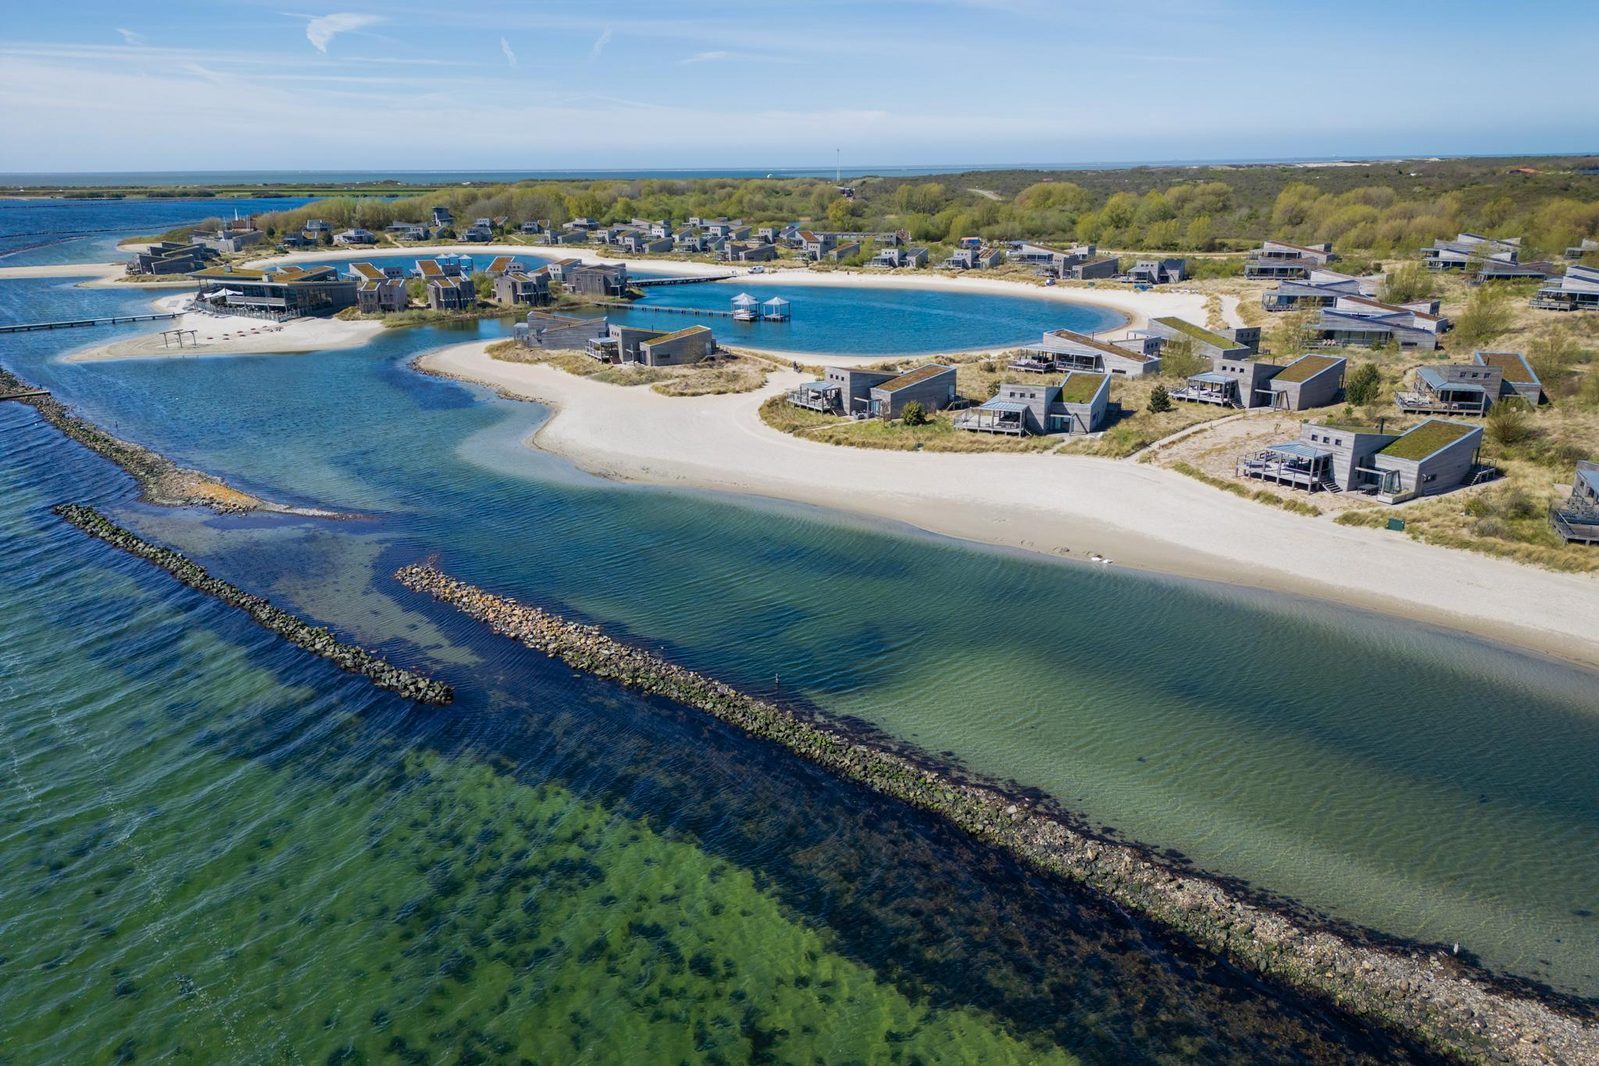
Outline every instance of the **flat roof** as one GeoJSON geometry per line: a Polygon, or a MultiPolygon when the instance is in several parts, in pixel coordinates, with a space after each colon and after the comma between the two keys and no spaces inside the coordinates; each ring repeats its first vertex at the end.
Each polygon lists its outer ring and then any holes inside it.
{"type": "Polygon", "coordinates": [[[1217,347],[1226,348],[1242,347],[1237,342],[1209,329],[1174,316],[1168,316],[1152,319],[1156,322],[1182,333],[1191,338],[1217,347]]]}
{"type": "Polygon", "coordinates": [[[1474,433],[1481,434],[1479,427],[1435,419],[1429,419],[1406,432],[1376,454],[1404,460],[1422,460],[1464,439],[1474,433]]]}
{"type": "Polygon", "coordinates": [[[1227,383],[1235,380],[1227,375],[1212,371],[1207,371],[1192,376],[1187,379],[1190,381],[1202,381],[1208,383],[1227,383]]]}
{"type": "Polygon", "coordinates": [[[1512,352],[1476,352],[1476,358],[1482,365],[1501,369],[1504,380],[1524,384],[1540,384],[1539,380],[1522,353],[1512,352]]]}
{"type": "Polygon", "coordinates": [[[685,338],[700,334],[708,334],[712,331],[704,325],[694,325],[679,330],[654,337],[641,343],[652,345],[685,338]]]}
{"type": "Polygon", "coordinates": [[[1028,405],[1020,402],[991,399],[980,405],[981,409],[1011,413],[1019,413],[1029,410],[1028,405]]]}
{"type": "Polygon", "coordinates": [[[1092,401],[1107,379],[1106,375],[1088,372],[1069,372],[1063,380],[1061,387],[1061,403],[1087,403],[1092,401]]]}
{"type": "Polygon", "coordinates": [[[1067,329],[1058,329],[1047,332],[1046,336],[1055,336],[1068,341],[1131,361],[1141,363],[1150,361],[1150,357],[1136,351],[1120,347],[1099,339],[1067,329]]]}
{"type": "Polygon", "coordinates": [[[1273,377],[1272,381],[1289,383],[1304,382],[1347,361],[1343,358],[1316,354],[1306,354],[1295,360],[1273,377]]]}
{"type": "Polygon", "coordinates": [[[874,387],[887,392],[893,392],[928,380],[944,373],[955,374],[955,368],[939,364],[928,364],[904,373],[874,387]]]}
{"type": "Polygon", "coordinates": [[[1292,456],[1299,458],[1312,459],[1330,456],[1331,452],[1327,450],[1321,449],[1295,441],[1270,446],[1265,450],[1274,453],[1292,456]]]}

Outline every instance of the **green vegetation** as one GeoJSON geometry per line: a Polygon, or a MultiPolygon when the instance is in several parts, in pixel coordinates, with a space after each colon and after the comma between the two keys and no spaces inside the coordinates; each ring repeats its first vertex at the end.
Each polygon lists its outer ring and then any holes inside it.
{"type": "Polygon", "coordinates": [[[1434,419],[1423,423],[1382,449],[1378,454],[1397,459],[1414,461],[1424,459],[1469,433],[1474,427],[1459,423],[1434,419]]]}
{"type": "Polygon", "coordinates": [[[1426,299],[1432,296],[1435,289],[1435,277],[1418,260],[1409,260],[1389,271],[1379,296],[1380,301],[1392,304],[1402,304],[1426,299]]]}
{"type": "Polygon", "coordinates": [[[545,365],[602,383],[626,387],[648,385],[657,393],[670,396],[691,396],[750,392],[763,386],[774,364],[766,358],[742,353],[733,353],[682,366],[652,367],[636,364],[613,364],[601,362],[577,351],[529,349],[511,339],[490,344],[486,350],[490,357],[501,361],[545,365]]]}
{"type": "Polygon", "coordinates": [[[1301,500],[1280,495],[1264,489],[1252,489],[1240,481],[1216,477],[1186,462],[1174,462],[1168,468],[1184,475],[1240,497],[1283,509],[1292,513],[1318,518],[1323,512],[1313,505],[1301,500]]]}
{"type": "Polygon", "coordinates": [[[1160,355],[1161,361],[1160,376],[1175,380],[1184,381],[1207,368],[1208,362],[1195,353],[1191,341],[1185,338],[1179,340],[1169,341],[1162,345],[1160,355]]]}
{"type": "Polygon", "coordinates": [[[1164,385],[1157,384],[1151,392],[1146,408],[1150,413],[1159,414],[1168,412],[1173,409],[1173,404],[1164,385]]]}
{"type": "Polygon", "coordinates": [[[1476,289],[1469,298],[1463,311],[1456,317],[1454,330],[1448,339],[1451,347],[1467,351],[1492,342],[1509,331],[1514,323],[1514,313],[1508,292],[1503,285],[1485,284],[1476,289]]]}
{"type": "Polygon", "coordinates": [[[1523,401],[1507,398],[1494,403],[1485,417],[1485,433],[1489,440],[1502,447],[1518,444],[1530,438],[1533,433],[1530,415],[1523,401]]]}
{"type": "Polygon", "coordinates": [[[1047,451],[1061,444],[1060,436],[1018,436],[972,432],[954,428],[952,413],[944,411],[929,414],[925,423],[912,427],[902,420],[850,419],[798,408],[788,403],[786,396],[780,394],[768,398],[760,408],[761,419],[768,425],[782,432],[835,445],[906,451],[926,450],[944,452],[1047,451]]]}
{"type": "Polygon", "coordinates": [[[1221,348],[1230,348],[1234,344],[1230,339],[1218,333],[1206,328],[1176,317],[1161,317],[1153,320],[1163,325],[1176,330],[1192,340],[1221,348]]]}
{"type": "Polygon", "coordinates": [[[1382,375],[1375,363],[1363,362],[1350,373],[1345,384],[1345,392],[1348,403],[1353,406],[1363,406],[1376,402],[1379,397],[1382,386],[1382,375]]]}
{"type": "Polygon", "coordinates": [[[1105,376],[1101,374],[1074,372],[1065,377],[1061,389],[1060,402],[1071,404],[1085,404],[1091,402],[1105,382],[1105,376]]]}
{"type": "Polygon", "coordinates": [[[928,420],[928,414],[923,404],[917,401],[911,401],[904,406],[901,412],[901,421],[905,426],[914,427],[925,425],[928,420]]]}

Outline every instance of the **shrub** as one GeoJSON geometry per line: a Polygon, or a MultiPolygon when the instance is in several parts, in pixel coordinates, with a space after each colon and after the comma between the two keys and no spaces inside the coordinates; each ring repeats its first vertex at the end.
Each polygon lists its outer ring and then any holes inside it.
{"type": "Polygon", "coordinates": [[[1375,363],[1365,362],[1356,367],[1347,380],[1345,388],[1346,398],[1351,405],[1365,405],[1377,401],[1381,386],[1381,375],[1375,363]]]}
{"type": "Polygon", "coordinates": [[[1433,276],[1418,261],[1408,261],[1390,272],[1381,291],[1381,301],[1391,303],[1405,303],[1428,298],[1433,294],[1435,282],[1433,276]]]}
{"type": "Polygon", "coordinates": [[[1170,412],[1173,408],[1173,404],[1164,385],[1157,384],[1151,393],[1148,403],[1148,410],[1152,413],[1159,413],[1170,412]]]}
{"type": "Polygon", "coordinates": [[[1523,441],[1533,436],[1534,430],[1524,404],[1518,400],[1505,399],[1494,403],[1486,416],[1485,427],[1487,436],[1501,446],[1509,446],[1523,441]]]}
{"type": "Polygon", "coordinates": [[[918,426],[926,424],[929,419],[924,405],[917,401],[911,401],[902,409],[901,418],[902,423],[907,426],[918,426]]]}
{"type": "Polygon", "coordinates": [[[1160,351],[1161,365],[1160,372],[1162,376],[1177,379],[1184,380],[1200,371],[1204,365],[1204,360],[1193,352],[1192,344],[1185,340],[1164,342],[1160,351]]]}
{"type": "Polygon", "coordinates": [[[1454,341],[1467,348],[1489,342],[1510,330],[1513,323],[1513,314],[1507,295],[1501,287],[1485,283],[1474,292],[1455,322],[1454,341]]]}
{"type": "Polygon", "coordinates": [[[1479,536],[1501,539],[1513,539],[1513,534],[1509,526],[1503,521],[1496,517],[1484,517],[1476,521],[1472,527],[1473,533],[1479,536]]]}

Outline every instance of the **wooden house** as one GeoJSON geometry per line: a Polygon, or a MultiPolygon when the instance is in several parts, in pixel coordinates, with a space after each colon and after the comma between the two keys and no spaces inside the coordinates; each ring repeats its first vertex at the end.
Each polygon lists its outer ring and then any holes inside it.
{"type": "Polygon", "coordinates": [[[338,245],[348,246],[361,245],[373,245],[377,243],[377,236],[369,230],[362,227],[354,227],[334,235],[333,242],[338,245]]]}
{"type": "Polygon", "coordinates": [[[1245,409],[1271,405],[1275,397],[1267,383],[1285,368],[1281,365],[1248,358],[1240,359],[1225,358],[1215,360],[1211,369],[1190,376],[1183,387],[1170,392],[1171,399],[1245,409]]]}
{"type": "Polygon", "coordinates": [[[872,386],[869,392],[868,412],[871,416],[890,420],[899,418],[908,402],[919,402],[929,414],[942,409],[956,398],[956,385],[957,373],[955,367],[938,364],[926,364],[872,386]]]}
{"type": "Polygon", "coordinates": [[[712,330],[705,325],[693,325],[676,331],[659,335],[640,342],[637,347],[637,363],[654,367],[686,364],[700,361],[714,354],[717,346],[712,330]]]}
{"type": "Polygon", "coordinates": [[[356,283],[356,304],[363,313],[389,313],[403,311],[409,307],[409,296],[404,278],[375,277],[362,277],[356,283]]]}
{"type": "Polygon", "coordinates": [[[1185,280],[1187,276],[1187,260],[1182,258],[1164,258],[1158,259],[1139,260],[1126,271],[1125,280],[1134,285],[1147,285],[1151,286],[1176,283],[1185,280]]]}
{"type": "Polygon", "coordinates": [[[196,299],[214,306],[259,313],[281,318],[330,314],[357,304],[356,281],[339,277],[335,268],[290,265],[264,270],[224,266],[203,269],[189,274],[197,283],[196,299]]]}
{"type": "Polygon", "coordinates": [[[1210,361],[1223,358],[1234,359],[1246,359],[1251,357],[1259,347],[1260,331],[1258,327],[1239,327],[1235,329],[1211,330],[1172,315],[1150,319],[1147,331],[1169,344],[1187,344],[1195,355],[1210,361]]]}
{"type": "Polygon", "coordinates": [[[1262,307],[1268,311],[1289,311],[1334,306],[1339,298],[1347,296],[1373,296],[1377,288],[1376,278],[1358,278],[1330,270],[1314,269],[1302,279],[1280,281],[1276,287],[1261,293],[1262,307]]]}
{"type": "Polygon", "coordinates": [[[1550,520],[1555,531],[1564,541],[1589,545],[1599,544],[1599,463],[1583,460],[1576,463],[1571,490],[1567,500],[1550,508],[1550,520]]]}
{"type": "Polygon", "coordinates": [[[1103,425],[1108,405],[1110,378],[1108,374],[1074,371],[1067,373],[1059,384],[1024,382],[1002,382],[996,395],[981,405],[959,413],[952,424],[957,428],[970,431],[1023,436],[1097,432],[1103,425]]]}
{"type": "Polygon", "coordinates": [[[521,269],[509,270],[499,275],[495,280],[495,293],[497,301],[504,304],[539,307],[551,303],[550,274],[546,267],[535,271],[528,271],[521,269]]]}
{"type": "Polygon", "coordinates": [[[1245,264],[1245,277],[1253,279],[1305,279],[1314,270],[1321,268],[1336,257],[1333,253],[1331,244],[1301,245],[1280,241],[1268,240],[1251,253],[1245,264]]]}
{"type": "Polygon", "coordinates": [[[872,388],[898,377],[897,372],[873,370],[856,367],[842,367],[830,366],[825,369],[823,379],[807,383],[790,390],[787,396],[788,402],[794,406],[837,415],[864,415],[870,411],[872,388]]]}
{"type": "Polygon", "coordinates": [[[1046,332],[1038,345],[1022,349],[1019,357],[1010,363],[1011,369],[1037,373],[1080,371],[1128,376],[1140,376],[1157,373],[1161,364],[1157,346],[1147,344],[1142,337],[1130,337],[1123,341],[1114,343],[1074,331],[1062,329],[1046,332]]]}
{"type": "Polygon", "coordinates": [[[1297,411],[1330,405],[1336,401],[1342,392],[1347,362],[1344,358],[1318,354],[1306,354],[1291,362],[1279,372],[1271,377],[1265,386],[1270,392],[1268,405],[1278,410],[1297,411]]]}
{"type": "Polygon", "coordinates": [[[1562,277],[1548,280],[1537,292],[1531,301],[1534,308],[1564,311],[1590,311],[1599,310],[1599,267],[1570,264],[1562,277]]]}
{"type": "Polygon", "coordinates": [[[1540,379],[1523,353],[1515,352],[1491,352],[1477,351],[1473,357],[1475,365],[1499,369],[1501,373],[1501,385],[1498,394],[1499,398],[1517,397],[1533,409],[1548,401],[1540,379]]]}
{"type": "Polygon", "coordinates": [[[484,274],[491,279],[496,279],[508,273],[515,272],[525,272],[526,268],[524,264],[514,256],[506,255],[501,255],[495,257],[485,269],[484,274]]]}
{"type": "Polygon", "coordinates": [[[1303,425],[1298,439],[1258,450],[1239,459],[1237,475],[1313,491],[1321,490],[1362,492],[1388,504],[1419,497],[1440,494],[1473,482],[1482,471],[1476,462],[1482,439],[1481,427],[1431,418],[1404,432],[1387,432],[1381,427],[1347,427],[1309,421],[1303,425]]]}
{"type": "Polygon", "coordinates": [[[576,293],[604,298],[617,299],[625,297],[629,286],[629,277],[626,266],[619,264],[583,264],[576,267],[564,269],[562,273],[562,283],[568,291],[576,293]]]}
{"type": "Polygon", "coordinates": [[[430,277],[426,279],[426,291],[429,308],[435,311],[455,311],[472,309],[476,304],[476,291],[474,283],[470,277],[458,275],[450,276],[430,277]]]}

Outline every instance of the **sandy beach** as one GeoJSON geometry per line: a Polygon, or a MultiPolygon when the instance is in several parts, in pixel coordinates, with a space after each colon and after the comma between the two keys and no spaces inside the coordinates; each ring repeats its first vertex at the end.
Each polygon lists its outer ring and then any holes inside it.
{"type": "Polygon", "coordinates": [[[898,521],[938,534],[1088,562],[1097,553],[1117,565],[1316,597],[1439,625],[1591,665],[1599,665],[1599,578],[1562,574],[1413,541],[1401,535],[1282,512],[1222,493],[1178,473],[1135,462],[1063,455],[919,453],[856,449],[811,442],[775,431],[759,420],[761,401],[803,379],[785,370],[756,393],[679,398],[589,381],[550,367],[493,360],[478,341],[432,352],[422,360],[423,368],[546,404],[556,411],[529,444],[570,459],[584,471],[620,480],[723,491],[812,504],[898,521]]]}
{"type": "MultiPolygon", "coordinates": [[[[160,324],[167,330],[194,330],[194,337],[185,336],[181,348],[159,330],[74,352],[65,358],[70,362],[93,362],[118,359],[193,358],[244,354],[292,354],[360,346],[384,327],[377,321],[347,321],[331,318],[302,318],[280,323],[250,317],[189,313],[160,324]]],[[[152,304],[158,312],[176,311],[190,303],[190,292],[162,297],[152,304]]]]}

